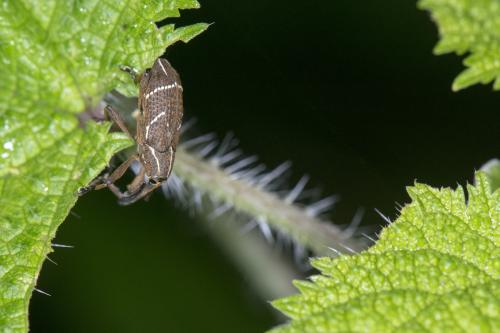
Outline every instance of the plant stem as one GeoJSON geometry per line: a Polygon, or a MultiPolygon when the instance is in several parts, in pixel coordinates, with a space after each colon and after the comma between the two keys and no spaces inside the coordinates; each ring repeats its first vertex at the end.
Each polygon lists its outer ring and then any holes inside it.
{"type": "Polygon", "coordinates": [[[177,149],[174,172],[182,179],[195,189],[222,203],[229,204],[237,211],[253,217],[262,219],[272,227],[288,235],[301,245],[313,250],[316,254],[334,256],[335,252],[331,248],[342,252],[346,247],[357,253],[367,246],[362,242],[349,237],[344,237],[341,230],[335,226],[308,215],[304,210],[295,205],[286,203],[273,193],[257,187],[244,180],[236,180],[218,167],[195,155],[181,148],[177,149]]]}

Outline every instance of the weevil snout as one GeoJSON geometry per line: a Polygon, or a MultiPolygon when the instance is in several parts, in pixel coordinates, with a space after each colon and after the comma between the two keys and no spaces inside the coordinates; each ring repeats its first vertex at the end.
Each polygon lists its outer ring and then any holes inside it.
{"type": "Polygon", "coordinates": [[[166,180],[170,175],[172,168],[175,153],[172,146],[167,151],[163,152],[158,151],[149,145],[145,144],[141,152],[141,160],[142,164],[145,169],[145,176],[147,180],[150,184],[156,184],[166,180]]]}

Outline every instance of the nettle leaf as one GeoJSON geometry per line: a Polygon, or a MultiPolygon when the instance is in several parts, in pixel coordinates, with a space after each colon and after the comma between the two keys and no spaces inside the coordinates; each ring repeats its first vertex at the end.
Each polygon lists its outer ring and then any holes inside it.
{"type": "Polygon", "coordinates": [[[433,52],[439,55],[454,52],[459,55],[468,54],[463,63],[468,68],[458,75],[453,84],[452,88],[456,91],[478,83],[486,84],[494,80],[494,90],[500,89],[500,2],[496,0],[420,0],[418,4],[420,8],[431,11],[432,18],[437,22],[441,37],[433,52]]]}
{"type": "Polygon", "coordinates": [[[114,153],[131,145],[131,140],[121,133],[108,133],[110,123],[89,123],[81,129],[75,114],[95,107],[105,93],[116,88],[133,93],[137,91],[130,77],[118,69],[121,64],[131,66],[141,71],[150,66],[166,47],[177,41],[187,41],[203,31],[208,25],[198,24],[177,29],[171,24],[157,28],[154,22],[169,17],[179,16],[179,9],[198,8],[198,2],[191,0],[140,1],[136,0],[5,0],[0,7],[0,115],[0,331],[23,332],[28,330],[27,314],[30,296],[33,290],[44,259],[51,250],[51,242],[58,227],[77,200],[76,191],[99,174],[114,153]]]}
{"type": "Polygon", "coordinates": [[[500,332],[500,235],[499,230],[500,208],[500,189],[492,193],[485,174],[477,173],[477,186],[468,186],[468,204],[462,189],[435,189],[419,183],[408,189],[412,202],[404,207],[398,219],[383,231],[377,244],[360,255],[313,259],[312,264],[323,274],[311,278],[310,282],[300,281],[294,282],[301,294],[274,301],[273,305],[293,319],[287,325],[276,328],[272,332],[500,332]]]}

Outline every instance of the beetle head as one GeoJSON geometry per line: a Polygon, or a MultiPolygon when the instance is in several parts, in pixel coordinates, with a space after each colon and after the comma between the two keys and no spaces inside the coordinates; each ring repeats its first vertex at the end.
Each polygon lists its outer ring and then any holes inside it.
{"type": "Polygon", "coordinates": [[[140,155],[141,160],[142,164],[145,169],[145,176],[148,182],[152,184],[156,184],[160,183],[164,181],[169,177],[172,170],[173,163],[174,159],[174,151],[172,147],[171,147],[164,152],[159,151],[150,146],[145,144],[140,155]]]}

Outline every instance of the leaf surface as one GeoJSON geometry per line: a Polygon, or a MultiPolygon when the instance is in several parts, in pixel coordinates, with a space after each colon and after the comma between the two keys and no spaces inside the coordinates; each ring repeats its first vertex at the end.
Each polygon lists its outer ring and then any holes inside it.
{"type": "Polygon", "coordinates": [[[419,183],[408,189],[412,202],[404,207],[396,221],[383,230],[379,240],[373,247],[358,255],[335,258],[314,258],[311,263],[323,274],[311,277],[311,281],[296,281],[295,283],[301,294],[274,301],[273,305],[292,319],[290,323],[277,328],[272,332],[498,332],[500,328],[500,235],[498,227],[500,216],[500,190],[492,192],[485,174],[477,173],[477,186],[468,186],[468,204],[462,189],[435,189],[419,183]]]}
{"type": "Polygon", "coordinates": [[[457,76],[451,88],[456,91],[478,83],[487,84],[494,80],[494,90],[500,90],[500,1],[496,0],[419,0],[419,7],[430,11],[433,19],[438,26],[441,39],[435,47],[434,52],[439,55],[453,52],[459,55],[467,54],[463,63],[467,68],[457,76]]]}
{"type": "Polygon", "coordinates": [[[120,65],[130,66],[141,71],[150,66],[166,47],[177,41],[187,41],[206,29],[207,25],[201,24],[175,29],[172,23],[157,29],[155,22],[165,18],[179,16],[179,9],[198,8],[198,2],[190,0],[143,1],[135,0],[5,0],[0,7],[0,113],[0,332],[26,332],[28,328],[27,312],[31,295],[44,260],[52,250],[51,243],[57,229],[77,200],[76,191],[98,175],[115,153],[131,145],[132,141],[122,133],[108,133],[110,123],[87,123],[85,127],[80,126],[76,114],[94,108],[106,93],[115,88],[136,95],[137,89],[129,76],[118,69],[120,65]]]}

